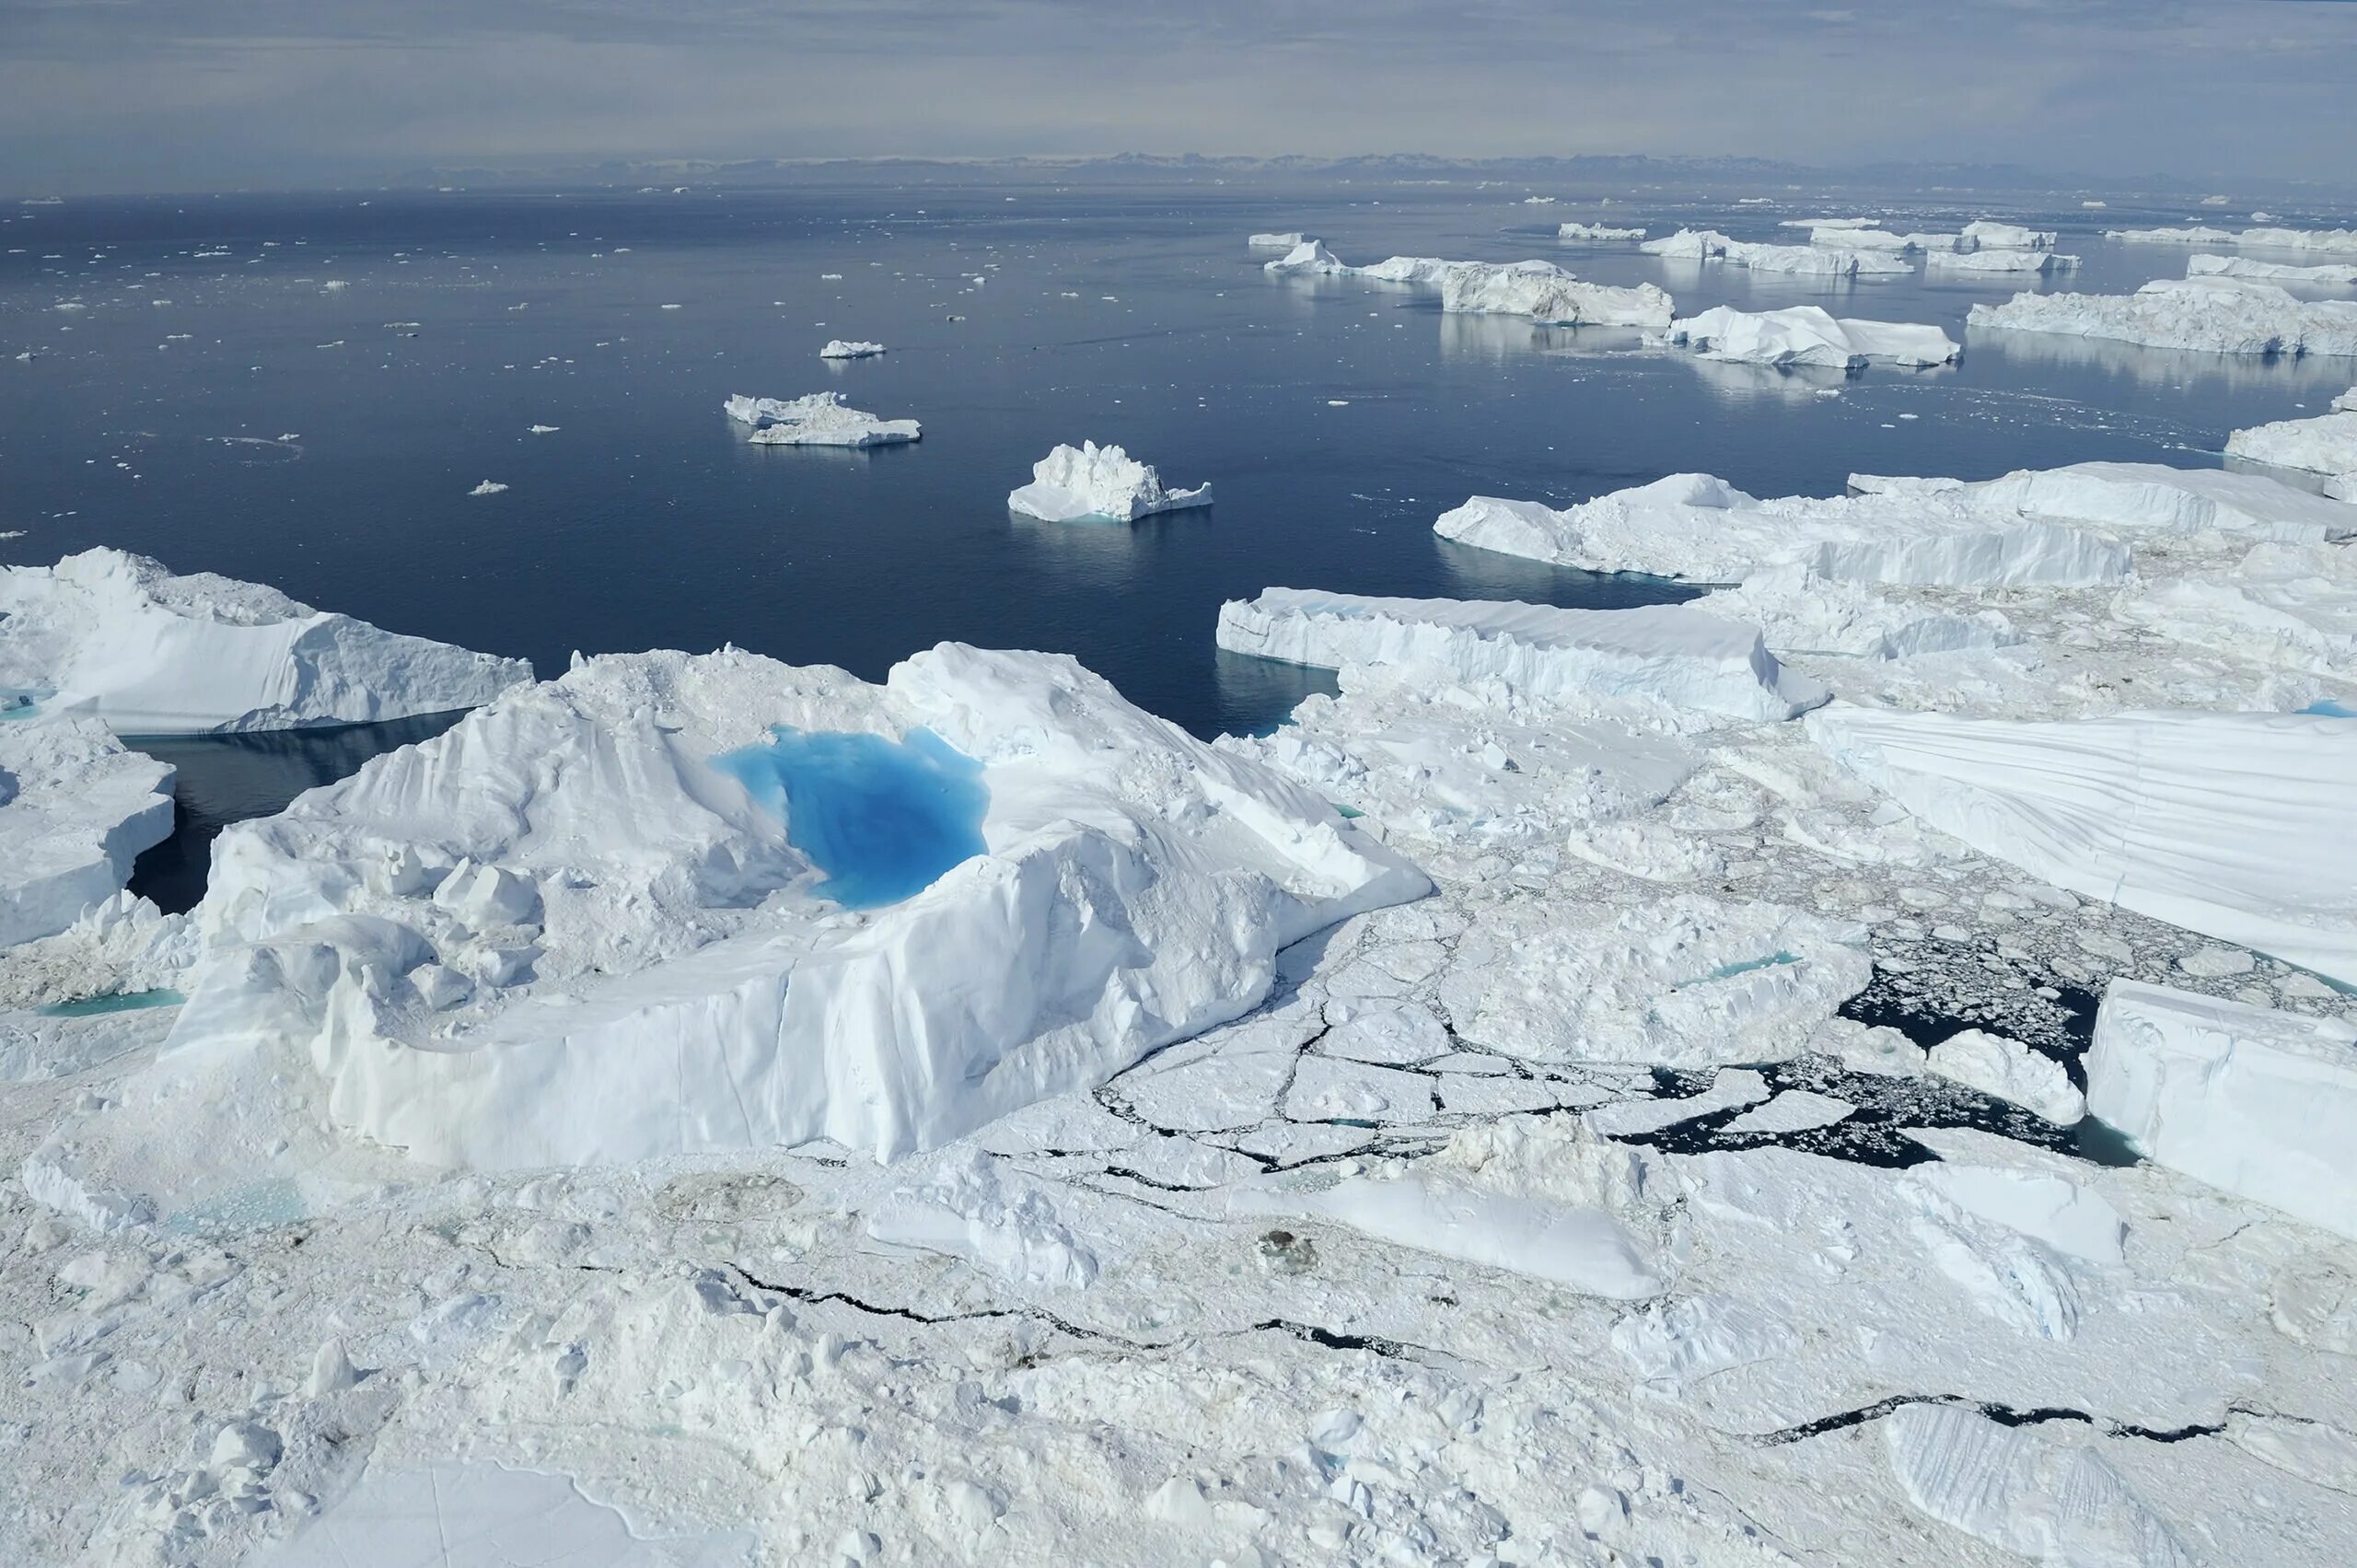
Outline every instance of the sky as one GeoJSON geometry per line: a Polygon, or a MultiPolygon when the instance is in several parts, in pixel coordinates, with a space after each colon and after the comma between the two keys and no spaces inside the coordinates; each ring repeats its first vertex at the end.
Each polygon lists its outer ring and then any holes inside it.
{"type": "Polygon", "coordinates": [[[2005,163],[2098,176],[2314,180],[2357,188],[2357,0],[0,0],[0,190],[19,193],[276,189],[413,180],[437,168],[557,171],[610,160],[1083,155],[1119,153],[1756,156],[1831,167],[1873,162],[2005,163]]]}

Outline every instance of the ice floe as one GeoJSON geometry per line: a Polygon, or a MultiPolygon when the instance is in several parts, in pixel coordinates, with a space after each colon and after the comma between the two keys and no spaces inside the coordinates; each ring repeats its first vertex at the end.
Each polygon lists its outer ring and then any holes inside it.
{"type": "Polygon", "coordinates": [[[383,631],[345,615],[314,610],[270,587],[207,574],[176,575],[157,562],[114,550],[96,549],[65,558],[53,567],[0,567],[0,690],[36,693],[31,704],[41,714],[96,716],[122,735],[154,735],[244,731],[368,722],[473,707],[531,678],[529,665],[383,631]]]}
{"type": "Polygon", "coordinates": [[[2216,276],[2154,280],[2130,296],[2023,293],[2003,305],[1973,305],[1968,321],[1972,327],[2112,340],[2143,346],[2250,355],[2357,355],[2357,302],[2302,301],[2280,287],[2256,281],[2216,276]]]}
{"type": "Polygon", "coordinates": [[[850,341],[838,339],[830,341],[819,352],[819,358],[832,360],[847,360],[878,356],[888,352],[882,343],[866,341],[850,341]]]}
{"type": "Polygon", "coordinates": [[[2048,250],[1984,249],[1947,252],[1934,251],[1926,257],[1927,272],[1947,273],[1996,274],[2039,273],[2067,270],[2077,266],[2080,258],[2048,250]]]}
{"type": "Polygon", "coordinates": [[[1311,237],[1297,231],[1280,232],[1257,232],[1248,236],[1248,247],[1258,249],[1278,249],[1292,250],[1308,242],[1311,237]]]}
{"type": "Polygon", "coordinates": [[[1800,306],[1761,312],[1747,312],[1723,306],[1672,322],[1663,339],[1669,344],[1692,348],[1708,358],[1769,366],[1800,366],[1848,370],[1877,361],[1918,367],[1950,364],[1961,354],[1961,346],[1934,326],[1836,319],[1817,306],[1800,306]]]}
{"type": "Polygon", "coordinates": [[[1013,511],[1051,522],[1098,517],[1124,522],[1157,513],[1206,506],[1213,503],[1209,483],[1185,490],[1166,490],[1155,468],[1129,457],[1120,446],[1099,447],[1091,440],[1077,447],[1062,444],[1033,467],[1034,481],[1011,492],[1007,502],[1013,511]]]}
{"type": "Polygon", "coordinates": [[[282,1040],[313,1051],[325,1113],[338,1127],[434,1162],[501,1167],[598,1161],[830,1139],[889,1156],[941,1143],[1051,1093],[1089,1086],[1151,1050],[1248,1010],[1271,984],[1275,950],[1342,916],[1422,892],[1423,877],[1295,784],[1191,741],[1064,658],[944,646],[899,665],[883,687],[737,653],[607,656],[511,694],[437,739],[380,757],[350,780],[223,834],[199,922],[207,950],[159,1071],[184,1068],[199,1100],[228,1077],[219,1061],[282,1040]]]}
{"type": "Polygon", "coordinates": [[[0,713],[0,949],[63,931],[122,889],[138,854],[169,836],[174,823],[173,768],[125,749],[103,725],[88,719],[9,719],[0,713]]]}
{"type": "Polygon", "coordinates": [[[2083,1092],[2073,1085],[2061,1063],[2037,1053],[2018,1041],[1980,1030],[1964,1030],[1932,1047],[1927,1053],[1927,1066],[1933,1072],[2030,1110],[2048,1121],[2063,1125],[2074,1124],[2086,1111],[2083,1092]]]}
{"type": "Polygon", "coordinates": [[[2346,1156],[2357,1126],[2357,1028],[2343,1020],[2314,1017],[2126,980],[2114,980],[2105,993],[2086,1063],[2088,1109],[2127,1135],[2145,1156],[2225,1191],[2263,1202],[2345,1237],[2357,1237],[2357,1176],[2346,1156]]]}
{"type": "Polygon", "coordinates": [[[1448,265],[1439,277],[1444,311],[1525,316],[1541,323],[1631,327],[1659,330],[1668,325],[1674,308],[1670,295],[1651,285],[1620,287],[1585,282],[1549,261],[1533,261],[1513,263],[1458,262],[1448,265]]]}
{"type": "Polygon", "coordinates": [[[1336,273],[1349,271],[1348,266],[1320,241],[1305,238],[1299,241],[1283,256],[1264,263],[1264,271],[1272,273],[1336,273]]]}
{"type": "Polygon", "coordinates": [[[860,447],[911,443],[921,439],[921,425],[915,420],[886,420],[849,407],[840,392],[823,391],[787,401],[732,394],[724,406],[729,417],[752,428],[749,439],[756,444],[860,447]]]}

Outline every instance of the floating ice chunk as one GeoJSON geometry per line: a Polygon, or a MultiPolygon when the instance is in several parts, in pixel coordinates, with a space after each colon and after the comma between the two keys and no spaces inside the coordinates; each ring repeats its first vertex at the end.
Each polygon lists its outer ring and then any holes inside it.
{"type": "Polygon", "coordinates": [[[1566,271],[1542,260],[1511,263],[1458,262],[1447,267],[1440,276],[1444,312],[1523,315],[1541,323],[1633,327],[1658,331],[1668,326],[1674,307],[1670,295],[1650,284],[1625,288],[1583,282],[1566,271]]]}
{"type": "Polygon", "coordinates": [[[1207,483],[1190,490],[1165,490],[1154,467],[1130,458],[1122,447],[1086,441],[1078,447],[1061,444],[1033,467],[1034,482],[1011,492],[1007,505],[1017,513],[1049,521],[1071,521],[1093,517],[1125,522],[1157,513],[1211,505],[1211,486],[1207,483]]]}
{"type": "Polygon", "coordinates": [[[1823,688],[1780,667],[1754,628],[1678,605],[1605,610],[1567,610],[1514,602],[1387,598],[1271,587],[1254,599],[1228,601],[1220,611],[1216,641],[1223,649],[1317,667],[1381,668],[1406,680],[1501,681],[1527,698],[1631,700],[1730,718],[1775,721],[1790,717],[1825,700],[1823,688]]]}
{"type": "Polygon", "coordinates": [[[1282,232],[1260,232],[1251,234],[1248,239],[1248,246],[1256,249],[1280,249],[1291,251],[1310,241],[1311,237],[1296,231],[1282,232]]]}
{"type": "Polygon", "coordinates": [[[487,480],[481,482],[468,493],[471,496],[487,496],[504,493],[510,488],[506,483],[487,480]]]}
{"type": "Polygon", "coordinates": [[[751,1530],[648,1536],[619,1509],[590,1499],[568,1475],[507,1468],[493,1463],[442,1462],[413,1469],[390,1469],[375,1463],[315,1521],[271,1555],[277,1568],[345,1568],[355,1562],[481,1568],[525,1562],[628,1565],[668,1568],[746,1568],[757,1559],[757,1542],[751,1530]]]}
{"type": "Polygon", "coordinates": [[[1971,1028],[1948,1038],[1930,1050],[1926,1062],[1932,1072],[2023,1108],[2049,1121],[2065,1126],[2076,1123],[2085,1112],[2084,1097],[2071,1082],[2061,1064],[2011,1039],[1971,1028]]]}
{"type": "Polygon", "coordinates": [[[1393,256],[1380,262],[1351,269],[1353,275],[1386,282],[1403,283],[1439,286],[1443,277],[1450,269],[1462,264],[1440,258],[1393,256]]]}
{"type": "Polygon", "coordinates": [[[846,360],[879,356],[888,352],[884,344],[866,341],[851,341],[836,339],[829,342],[819,352],[819,358],[833,360],[846,360]]]}
{"type": "Polygon", "coordinates": [[[0,948],[64,931],[87,911],[107,901],[124,886],[138,854],[169,836],[174,823],[173,768],[125,749],[104,726],[89,720],[64,718],[9,719],[0,712],[0,948]]]}
{"type": "Polygon", "coordinates": [[[1698,261],[1715,260],[1761,272],[1841,277],[1912,273],[1912,266],[1899,256],[1883,252],[1833,249],[1817,245],[1782,246],[1735,240],[1715,231],[1680,230],[1669,237],[1646,242],[1640,248],[1647,253],[1669,259],[1698,261]]]}
{"type": "MultiPolygon", "coordinates": [[[[560,427],[544,424],[535,424],[528,428],[528,433],[534,435],[542,435],[559,432],[560,427]]],[[[282,441],[288,437],[281,437],[282,441]]]]}
{"type": "Polygon", "coordinates": [[[1277,950],[1342,917],[1422,892],[1423,877],[1307,790],[1140,712],[1069,658],[945,645],[900,664],[883,686],[742,654],[616,656],[580,662],[560,681],[517,691],[436,739],[379,758],[354,777],[222,835],[199,922],[207,947],[158,1074],[184,1074],[201,1095],[246,1058],[319,1087],[331,1125],[437,1163],[508,1167],[831,1140],[889,1156],[940,1144],[1038,1098],[1097,1084],[1151,1051],[1248,1011],[1271,986],[1277,950]],[[819,779],[817,797],[749,789],[713,760],[761,741],[772,727],[875,739],[926,732],[972,764],[981,793],[980,850],[901,901],[849,913],[826,894],[810,833],[832,813],[877,854],[895,853],[905,801],[854,770],[819,779]],[[472,976],[470,1000],[436,1006],[410,977],[433,963],[472,976]]]}
{"type": "Polygon", "coordinates": [[[1829,580],[1951,586],[2088,585],[2126,579],[2133,556],[2128,546],[2086,528],[2024,517],[2016,510],[1986,504],[1974,490],[1951,482],[1864,482],[1878,487],[1863,495],[1760,501],[1707,474],[1679,474],[1559,510],[1536,503],[1478,496],[1435,520],[1435,532],[1470,545],[1589,570],[1637,572],[1708,583],[1737,583],[1764,567],[1797,562],[1829,580]]]}
{"type": "Polygon", "coordinates": [[[2086,1063],[2088,1109],[2126,1134],[2148,1158],[2214,1186],[2254,1200],[2346,1237],[2357,1237],[2357,1174],[2347,1156],[2357,1131],[2357,1028],[2342,1019],[2313,1017],[2116,979],[2105,992],[2086,1063]]]}
{"type": "Polygon", "coordinates": [[[1304,274],[1341,273],[1352,270],[1321,242],[1314,239],[1303,239],[1283,256],[1264,264],[1264,270],[1270,273],[1304,274]]]}
{"type": "Polygon", "coordinates": [[[2224,447],[2227,455],[2275,466],[2330,475],[2357,472],[2357,406],[2344,411],[2340,405],[2357,400],[2357,388],[2335,401],[2334,411],[2313,418],[2286,420],[2235,431],[2224,447]]]}
{"type": "Polygon", "coordinates": [[[2189,245],[2222,249],[2270,249],[2323,254],[2357,256],[2357,229],[2298,230],[2277,226],[2257,226],[2237,232],[2197,226],[2180,227],[2108,230],[2106,237],[2130,243],[2189,245]]]}
{"type": "Polygon", "coordinates": [[[1981,249],[2014,250],[2050,250],[2057,241],[2057,233],[1996,220],[1980,220],[1965,225],[1960,237],[1969,244],[1981,249]]]}
{"type": "Polygon", "coordinates": [[[1696,608],[1759,626],[1768,647],[1781,655],[1805,654],[1881,659],[2012,645],[2023,640],[2004,613],[1991,609],[1965,612],[1932,605],[1877,587],[1824,576],[1803,562],[1770,567],[1747,576],[1738,587],[1716,591],[1696,602],[1696,608]]]}
{"type": "Polygon", "coordinates": [[[1601,242],[1613,241],[1642,240],[1647,232],[1643,226],[1620,227],[1574,221],[1562,223],[1559,229],[1559,238],[1567,240],[1601,242]]]}
{"type": "Polygon", "coordinates": [[[1761,1134],[1780,1135],[1836,1124],[1855,1113],[1856,1107],[1843,1100],[1804,1089],[1789,1089],[1777,1094],[1771,1099],[1737,1116],[1722,1130],[1733,1136],[1761,1134]]]}
{"type": "Polygon", "coordinates": [[[1809,241],[1812,245],[1904,254],[1920,252],[1937,253],[1956,251],[1967,243],[1959,233],[1915,232],[1901,234],[1857,224],[1844,223],[1810,225],[1809,241]]]}
{"type": "Polygon", "coordinates": [[[2266,262],[2245,257],[2200,253],[2188,258],[2187,277],[2216,276],[2253,279],[2280,284],[2293,284],[2316,286],[2357,286],[2357,264],[2328,263],[2307,265],[2266,262]]]}
{"type": "Polygon", "coordinates": [[[826,390],[790,401],[732,395],[724,406],[728,416],[753,428],[749,439],[759,444],[828,446],[859,447],[908,443],[921,439],[921,427],[915,420],[884,420],[847,406],[841,393],[826,390]]]}
{"type": "Polygon", "coordinates": [[[1960,719],[1934,714],[1882,713],[1836,706],[1809,716],[1808,732],[1841,764],[1929,824],[2054,885],[2204,935],[2274,955],[2343,981],[2357,982],[2357,838],[2347,830],[2347,781],[2357,767],[2357,726],[2323,715],[2165,712],[2052,722],[1960,719]]]}
{"type": "Polygon", "coordinates": [[[2002,1423],[1970,1409],[1919,1403],[1900,1409],[1884,1420],[1886,1452],[1895,1476],[1910,1504],[1926,1516],[2017,1557],[2063,1568],[2192,1568],[2198,1560],[2165,1522],[2096,1450],[2083,1429],[2002,1423]]]}
{"type": "Polygon", "coordinates": [[[2215,276],[2154,280],[2130,296],[2023,293],[2003,305],[1976,304],[1968,320],[1975,327],[2112,340],[2145,346],[2247,355],[2357,354],[2357,301],[2303,301],[2279,287],[2257,282],[2215,276]]]}
{"type": "Polygon", "coordinates": [[[1878,360],[1915,367],[1953,363],[1962,350],[1937,327],[1837,319],[1817,306],[1802,306],[1755,313],[1721,306],[1691,318],[1673,320],[1665,341],[1691,348],[1713,359],[1773,366],[1810,366],[1847,370],[1878,360]]]}
{"type": "Polygon", "coordinates": [[[2046,250],[2011,249],[1985,249],[1950,252],[1934,251],[1926,257],[1927,271],[1936,273],[1990,274],[2040,273],[2072,269],[2079,264],[2079,257],[2046,250]]]}
{"type": "Polygon", "coordinates": [[[317,610],[271,588],[206,574],[179,576],[149,559],[99,548],[64,559],[54,567],[0,567],[0,689],[42,690],[41,713],[97,716],[120,734],[150,735],[242,731],[368,722],[477,706],[532,676],[528,664],[384,632],[346,616],[317,610]]]}

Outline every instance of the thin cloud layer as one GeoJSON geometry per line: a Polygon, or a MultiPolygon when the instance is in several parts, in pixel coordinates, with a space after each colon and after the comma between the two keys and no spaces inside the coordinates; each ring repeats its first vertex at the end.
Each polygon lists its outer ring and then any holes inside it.
{"type": "Polygon", "coordinates": [[[438,166],[553,168],[607,159],[1086,154],[1121,151],[1337,155],[1408,150],[1469,157],[1631,153],[1764,156],[1813,163],[2013,162],[2049,169],[2351,181],[2357,164],[2357,6],[2335,0],[1882,0],[1873,7],[1724,0],[1663,6],[1657,0],[1461,0],[1447,6],[1395,0],[688,0],[657,7],[612,0],[424,0],[391,6],[343,0],[0,0],[0,189],[156,190],[383,180],[438,166]]]}

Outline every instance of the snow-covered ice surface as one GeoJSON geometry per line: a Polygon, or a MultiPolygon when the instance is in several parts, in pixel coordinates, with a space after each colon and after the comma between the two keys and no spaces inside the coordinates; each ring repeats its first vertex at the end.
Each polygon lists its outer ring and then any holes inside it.
{"type": "Polygon", "coordinates": [[[1051,522],[1095,518],[1129,522],[1152,514],[1205,506],[1213,503],[1209,483],[1180,491],[1165,489],[1155,468],[1129,457],[1122,447],[1086,441],[1078,447],[1061,444],[1033,467],[1034,481],[1011,492],[1007,505],[1017,513],[1051,522]]]}
{"type": "Polygon", "coordinates": [[[2078,257],[2040,250],[2014,249],[1984,249],[1952,251],[1931,250],[1925,257],[1927,272],[1937,273],[1989,274],[2036,273],[2069,270],[2078,265],[2078,257]]]}
{"type": "Polygon", "coordinates": [[[1800,306],[1761,312],[1746,312],[1723,305],[1691,318],[1674,319],[1664,337],[1669,344],[1689,347],[1708,358],[1777,366],[1800,366],[1849,370],[1878,361],[1920,368],[1953,363],[1960,354],[1962,347],[1935,326],[1836,319],[1818,306],[1800,306]]]}
{"type": "Polygon", "coordinates": [[[1282,249],[1289,251],[1307,242],[1310,237],[1297,231],[1265,231],[1249,234],[1247,246],[1258,249],[1282,249]]]}
{"type": "Polygon", "coordinates": [[[2211,249],[2247,248],[2324,255],[2357,256],[2357,229],[2302,230],[2278,226],[2256,226],[2235,231],[2196,226],[2179,227],[2107,230],[2106,238],[2130,243],[2185,245],[2211,249]]]}
{"type": "Polygon", "coordinates": [[[888,352],[884,344],[869,341],[851,341],[836,339],[830,341],[819,350],[819,358],[834,360],[846,360],[878,356],[888,352]]]}
{"type": "Polygon", "coordinates": [[[1648,231],[1643,226],[1620,226],[1568,220],[1559,226],[1559,238],[1565,240],[1599,242],[1642,240],[1648,231]]]}
{"type": "Polygon", "coordinates": [[[0,719],[0,948],[56,934],[122,889],[137,854],[169,836],[174,818],[171,767],[125,749],[104,726],[90,719],[0,719]]]}
{"type": "Polygon", "coordinates": [[[1396,256],[1362,267],[1346,263],[1318,241],[1306,241],[1283,257],[1265,264],[1266,271],[1276,273],[1354,276],[1380,282],[1439,287],[1444,312],[1523,316],[1546,325],[1631,327],[1657,331],[1666,328],[1675,309],[1669,294],[1650,283],[1626,287],[1587,282],[1550,261],[1536,260],[1507,263],[1449,261],[1441,258],[1396,256]]]}
{"type": "Polygon", "coordinates": [[[2257,279],[2272,283],[2339,287],[2357,285],[2357,263],[2297,264],[2265,261],[2244,256],[2223,256],[2201,253],[2188,258],[2187,277],[2213,276],[2257,279]]]}
{"type": "Polygon", "coordinates": [[[2227,455],[2273,466],[2328,475],[2357,473],[2357,388],[2335,401],[2332,410],[2320,416],[2275,422],[2233,432],[2224,447],[2227,455]]]}
{"type": "Polygon", "coordinates": [[[1983,219],[1966,224],[1961,232],[1961,238],[1969,247],[1985,250],[2051,250],[2057,242],[2058,233],[1999,220],[1983,219]]]}
{"type": "Polygon", "coordinates": [[[911,443],[921,439],[921,425],[915,420],[888,420],[849,407],[840,392],[823,391],[787,401],[732,394],[723,407],[730,418],[751,427],[748,439],[757,444],[861,447],[911,443]]]}
{"type": "Polygon", "coordinates": [[[2305,301],[2271,284],[2235,277],[2199,276],[2151,281],[2131,296],[2022,293],[2004,305],[1974,304],[1969,319],[1971,327],[2112,340],[2149,347],[2252,355],[2357,355],[2357,301],[2305,301]]]}
{"type": "Polygon", "coordinates": [[[1913,265],[1901,255],[1876,250],[1839,249],[1820,244],[1787,246],[1735,240],[1713,230],[1680,230],[1671,236],[1645,242],[1640,249],[1649,254],[1673,260],[1716,261],[1765,273],[1841,277],[1912,273],[1913,265]]]}
{"type": "Polygon", "coordinates": [[[39,714],[94,716],[125,736],[239,732],[367,722],[472,707],[532,677],[528,665],[384,631],[344,615],[314,610],[270,587],[206,574],[176,575],[154,560],[96,548],[46,567],[0,567],[0,692],[35,693],[31,706],[39,714]]]}

